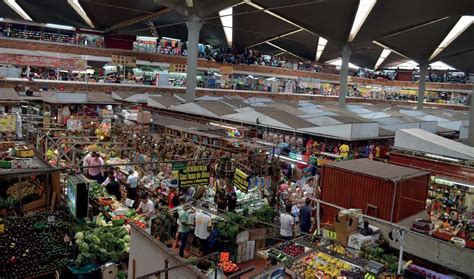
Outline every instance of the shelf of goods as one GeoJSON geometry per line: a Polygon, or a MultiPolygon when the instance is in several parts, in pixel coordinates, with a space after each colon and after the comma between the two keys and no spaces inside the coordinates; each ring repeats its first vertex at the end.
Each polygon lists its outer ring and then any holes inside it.
{"type": "Polygon", "coordinates": [[[12,278],[26,278],[50,275],[56,271],[60,271],[66,268],[70,261],[71,253],[69,246],[64,243],[65,235],[69,234],[70,226],[70,216],[64,211],[52,211],[50,212],[41,212],[29,216],[16,218],[12,217],[7,218],[0,223],[0,228],[3,228],[3,233],[0,229],[0,274],[4,275],[8,274],[12,278]]]}

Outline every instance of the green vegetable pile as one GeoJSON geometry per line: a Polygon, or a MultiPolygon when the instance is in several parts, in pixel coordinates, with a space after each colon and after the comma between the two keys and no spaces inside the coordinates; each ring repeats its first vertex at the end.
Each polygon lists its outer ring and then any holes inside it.
{"type": "Polygon", "coordinates": [[[385,253],[385,250],[379,247],[363,247],[361,250],[361,257],[383,264],[386,269],[392,271],[392,272],[396,272],[398,268],[398,257],[392,254],[385,253]]]}
{"type": "Polygon", "coordinates": [[[9,210],[14,208],[14,207],[17,203],[18,202],[15,198],[11,197],[7,197],[7,198],[0,197],[0,209],[5,209],[9,210]]]}
{"type": "Polygon", "coordinates": [[[103,196],[109,196],[104,186],[95,181],[91,181],[89,184],[89,196],[92,198],[97,198],[103,196]]]}
{"type": "Polygon", "coordinates": [[[91,263],[99,261],[104,262],[112,260],[118,260],[124,256],[125,254],[129,252],[130,238],[127,229],[123,226],[114,227],[110,226],[98,226],[77,232],[74,238],[80,252],[77,257],[75,263],[79,267],[91,263]]]}

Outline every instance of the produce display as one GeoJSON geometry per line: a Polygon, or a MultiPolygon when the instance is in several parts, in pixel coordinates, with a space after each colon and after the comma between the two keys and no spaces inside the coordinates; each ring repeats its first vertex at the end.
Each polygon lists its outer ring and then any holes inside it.
{"type": "Polygon", "coordinates": [[[20,201],[28,197],[36,196],[40,196],[42,191],[42,187],[41,187],[36,183],[33,181],[22,181],[14,184],[7,189],[7,195],[18,201],[20,201]]]}
{"type": "Polygon", "coordinates": [[[304,257],[302,259],[298,260],[291,265],[291,270],[298,274],[304,274],[304,279],[309,279],[316,278],[316,273],[319,271],[325,272],[323,273],[332,277],[336,277],[342,274],[343,271],[352,271],[352,266],[348,263],[337,258],[322,252],[318,252],[304,257]]]}
{"type": "Polygon", "coordinates": [[[27,217],[17,218],[7,218],[5,221],[5,228],[4,233],[0,233],[0,278],[4,275],[8,274],[10,278],[26,278],[50,273],[65,268],[69,263],[70,252],[67,244],[64,243],[64,239],[70,228],[69,217],[65,211],[55,211],[53,212],[41,212],[27,217]]]}
{"type": "Polygon", "coordinates": [[[392,254],[385,253],[385,250],[379,247],[363,247],[361,251],[362,252],[360,256],[369,260],[371,260],[381,264],[388,270],[393,272],[397,271],[398,267],[398,257],[392,254]]]}
{"type": "Polygon", "coordinates": [[[218,266],[222,268],[224,272],[224,274],[228,275],[236,272],[240,270],[240,269],[236,264],[231,261],[230,261],[219,262],[218,266]]]}
{"type": "Polygon", "coordinates": [[[285,242],[277,246],[276,249],[277,249],[292,257],[296,257],[304,253],[305,251],[305,247],[294,243],[289,242],[285,242]]]}
{"type": "Polygon", "coordinates": [[[74,237],[76,245],[78,246],[79,253],[75,261],[76,266],[80,267],[89,263],[100,262],[106,262],[112,260],[118,260],[129,252],[130,238],[129,232],[126,225],[114,226],[111,221],[104,224],[101,220],[95,223],[90,222],[86,224],[84,228],[78,230],[74,237]]]}

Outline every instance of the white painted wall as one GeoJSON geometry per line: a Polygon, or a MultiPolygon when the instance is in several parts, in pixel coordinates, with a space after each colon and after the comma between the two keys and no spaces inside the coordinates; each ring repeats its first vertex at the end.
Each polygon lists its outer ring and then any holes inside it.
{"type": "MultiPolygon", "coordinates": [[[[152,240],[146,236],[146,232],[140,231],[132,226],[131,231],[131,243],[129,257],[129,261],[128,278],[133,278],[133,263],[135,260],[135,277],[141,276],[153,272],[160,270],[165,268],[164,260],[168,258],[170,267],[183,263],[183,261],[177,256],[172,254],[171,250],[170,250],[162,244],[152,240]]],[[[181,278],[185,279],[190,278],[204,278],[201,273],[193,267],[190,266],[177,269],[169,272],[169,278],[181,278]]],[[[161,278],[165,278],[163,273],[161,278]]]]}

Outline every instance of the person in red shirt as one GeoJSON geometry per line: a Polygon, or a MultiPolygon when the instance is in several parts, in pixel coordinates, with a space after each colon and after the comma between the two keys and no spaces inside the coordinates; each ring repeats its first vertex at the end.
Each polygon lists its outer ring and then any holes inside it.
{"type": "Polygon", "coordinates": [[[170,192],[168,196],[168,205],[169,209],[172,209],[176,207],[179,203],[179,199],[176,193],[176,188],[170,188],[170,192]]]}

